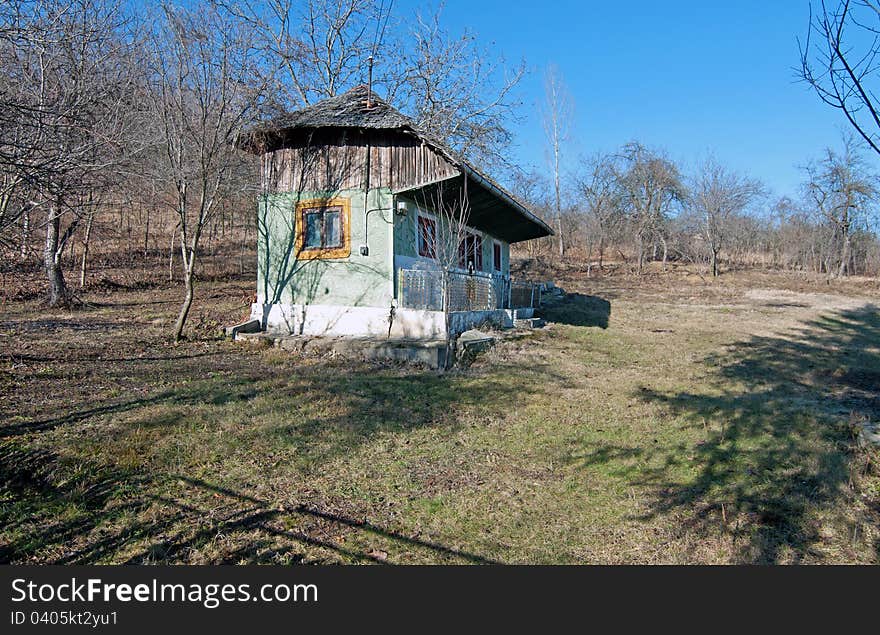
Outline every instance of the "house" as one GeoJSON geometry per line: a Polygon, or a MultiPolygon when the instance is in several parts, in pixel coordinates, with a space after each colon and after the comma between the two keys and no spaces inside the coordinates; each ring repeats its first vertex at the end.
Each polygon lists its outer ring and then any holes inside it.
{"type": "Polygon", "coordinates": [[[262,190],[258,207],[258,287],[250,319],[260,321],[263,330],[282,334],[373,336],[418,339],[442,338],[486,321],[509,325],[516,306],[529,307],[536,302],[536,289],[509,279],[509,245],[553,234],[548,225],[496,183],[439,142],[421,133],[411,120],[361,86],[343,94],[276,118],[250,132],[243,147],[260,156],[262,190]],[[445,265],[438,256],[440,240],[457,226],[457,261],[445,265]]]}

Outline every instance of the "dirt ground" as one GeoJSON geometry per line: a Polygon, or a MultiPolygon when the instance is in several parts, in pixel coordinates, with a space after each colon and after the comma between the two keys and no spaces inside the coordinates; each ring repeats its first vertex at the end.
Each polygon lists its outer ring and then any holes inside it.
{"type": "Polygon", "coordinates": [[[387,363],[359,363],[245,347],[218,338],[218,327],[239,321],[249,306],[254,284],[248,275],[220,275],[199,285],[188,340],[176,346],[167,340],[181,290],[156,278],[139,282],[111,272],[82,294],[87,306],[71,311],[48,311],[29,293],[7,294],[0,315],[0,561],[26,563],[153,562],[616,563],[877,563],[880,559],[880,473],[877,452],[857,442],[860,426],[880,419],[880,284],[871,278],[836,281],[774,272],[728,272],[715,281],[683,268],[636,277],[620,270],[587,276],[578,266],[552,267],[532,263],[525,272],[537,279],[552,279],[570,295],[543,310],[549,326],[539,331],[511,333],[468,369],[444,373],[387,363]]]}

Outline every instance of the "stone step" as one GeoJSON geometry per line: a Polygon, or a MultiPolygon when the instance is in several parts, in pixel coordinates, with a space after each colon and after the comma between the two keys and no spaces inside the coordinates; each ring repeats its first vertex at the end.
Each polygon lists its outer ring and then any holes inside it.
{"type": "Polygon", "coordinates": [[[461,352],[479,353],[487,350],[495,345],[495,337],[491,335],[474,329],[463,332],[459,337],[457,341],[460,351],[461,352]]]}
{"type": "Polygon", "coordinates": [[[240,334],[253,334],[260,333],[261,329],[261,323],[257,320],[249,320],[238,324],[224,328],[224,332],[226,336],[234,340],[240,334]]]}
{"type": "Polygon", "coordinates": [[[528,307],[526,308],[518,308],[513,310],[513,316],[515,320],[519,320],[530,319],[534,317],[534,308],[528,307]]]}
{"type": "Polygon", "coordinates": [[[536,318],[532,318],[524,319],[518,319],[514,320],[514,327],[522,329],[530,329],[541,328],[546,325],[545,319],[540,318],[536,318]]]}

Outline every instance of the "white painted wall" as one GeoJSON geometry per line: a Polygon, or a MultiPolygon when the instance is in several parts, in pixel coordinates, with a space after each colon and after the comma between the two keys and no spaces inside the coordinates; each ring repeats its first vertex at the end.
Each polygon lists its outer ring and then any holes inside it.
{"type": "MultiPolygon", "coordinates": [[[[252,305],[251,319],[260,321],[267,332],[286,334],[318,336],[389,337],[390,309],[327,305],[301,305],[279,304],[265,305],[257,303],[252,305]]],[[[446,331],[444,312],[396,308],[391,328],[390,337],[398,339],[444,339],[446,331]]],[[[457,312],[451,314],[451,329],[455,335],[489,321],[498,326],[512,326],[512,312],[504,310],[457,312]]]]}

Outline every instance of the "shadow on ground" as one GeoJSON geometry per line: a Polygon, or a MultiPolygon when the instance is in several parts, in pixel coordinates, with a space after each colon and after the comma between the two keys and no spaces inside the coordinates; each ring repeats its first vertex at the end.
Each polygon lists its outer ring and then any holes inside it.
{"type": "MultiPolygon", "coordinates": [[[[330,360],[311,363],[254,351],[238,364],[239,372],[211,372],[206,362],[213,358],[170,357],[166,364],[192,363],[180,370],[173,388],[163,382],[141,396],[92,401],[58,416],[20,419],[0,428],[0,562],[79,563],[116,562],[270,562],[387,560],[359,546],[371,535],[404,551],[424,551],[432,561],[489,563],[489,559],[428,540],[399,527],[394,529],[366,520],[361,509],[316,495],[307,488],[310,476],[325,471],[327,463],[354,453],[378,437],[406,444],[412,431],[435,427],[441,435],[453,435],[461,424],[455,412],[478,404],[484,415],[528,399],[540,367],[517,373],[502,368],[490,373],[444,374],[390,365],[355,364],[330,360]],[[261,479],[273,479],[270,490],[287,492],[284,501],[265,501],[255,496],[261,479]]],[[[143,359],[144,386],[158,358],[143,359]]],[[[242,353],[230,350],[225,362],[242,353]]],[[[63,363],[54,372],[65,373],[63,363]]]]}
{"type": "Polygon", "coordinates": [[[575,326],[608,328],[611,311],[611,302],[601,297],[576,293],[570,293],[557,299],[549,298],[538,312],[539,316],[550,322],[575,326]]]}
{"type": "MultiPolygon", "coordinates": [[[[644,463],[655,466],[630,475],[633,480],[650,486],[657,494],[645,517],[671,514],[685,525],[683,529],[707,535],[717,531],[732,532],[738,561],[754,563],[801,562],[816,560],[832,551],[845,560],[878,559],[877,528],[880,524],[879,501],[866,500],[857,484],[871,478],[877,492],[876,455],[854,444],[854,431],[859,421],[880,419],[880,316],[875,305],[818,318],[787,336],[750,338],[704,361],[715,373],[711,388],[703,392],[664,393],[644,386],[637,395],[642,401],[661,404],[691,427],[705,429],[705,440],[694,447],[668,447],[657,452],[640,449],[644,463]],[[685,465],[689,456],[695,470],[693,479],[673,478],[673,467],[685,465]]],[[[606,456],[593,456],[597,462],[614,462],[620,452],[609,451],[606,456]]],[[[622,449],[624,459],[632,455],[622,449]]]]}

